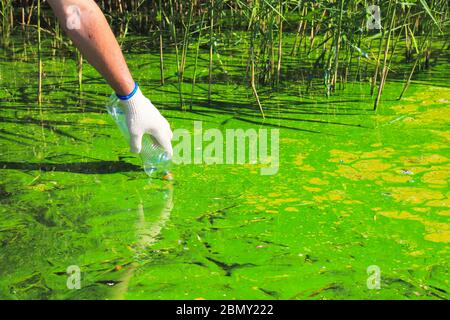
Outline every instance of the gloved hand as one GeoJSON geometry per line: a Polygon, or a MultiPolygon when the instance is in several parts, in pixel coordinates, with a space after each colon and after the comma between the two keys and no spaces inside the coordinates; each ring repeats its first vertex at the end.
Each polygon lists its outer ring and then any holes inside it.
{"type": "Polygon", "coordinates": [[[126,121],[130,134],[130,151],[133,153],[140,153],[142,148],[142,136],[147,133],[151,135],[162,148],[172,157],[173,153],[171,142],[173,135],[168,122],[151,102],[151,101],[144,96],[136,83],[135,92],[126,97],[119,96],[119,102],[126,116],[126,121]]]}

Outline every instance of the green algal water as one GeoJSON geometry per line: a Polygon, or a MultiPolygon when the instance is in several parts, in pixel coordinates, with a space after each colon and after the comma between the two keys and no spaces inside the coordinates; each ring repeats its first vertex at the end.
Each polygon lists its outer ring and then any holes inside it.
{"type": "MultiPolygon", "coordinates": [[[[368,82],[351,83],[328,98],[317,92],[306,92],[293,82],[276,90],[260,89],[260,95],[267,116],[263,122],[248,86],[236,77],[247,62],[238,55],[220,57],[228,74],[218,71],[214,80],[212,104],[207,103],[207,60],[201,62],[191,112],[179,111],[178,88],[169,81],[174,69],[166,70],[169,79],[164,87],[159,85],[158,55],[131,52],[127,57],[143,91],[169,120],[173,129],[182,128],[193,131],[193,121],[201,121],[204,129],[245,129],[276,128],[280,130],[280,165],[278,175],[260,176],[261,165],[178,165],[173,168],[174,180],[149,179],[142,170],[139,159],[128,152],[129,148],[103,107],[111,91],[94,70],[85,64],[83,73],[83,89],[80,93],[75,62],[67,57],[44,58],[44,100],[40,109],[36,103],[36,61],[17,52],[1,62],[0,197],[0,297],[6,299],[348,299],[449,299],[449,228],[449,114],[450,89],[446,87],[445,68],[435,69],[412,84],[403,100],[396,101],[403,83],[387,82],[381,108],[374,114],[368,82]],[[81,290],[67,289],[67,267],[77,265],[81,271],[81,290]],[[374,265],[381,269],[381,289],[372,291],[367,285],[367,268],[374,265]]],[[[174,55],[166,54],[166,66],[174,66],[174,55]]],[[[184,91],[190,93],[191,85],[186,81],[184,91]]]]}

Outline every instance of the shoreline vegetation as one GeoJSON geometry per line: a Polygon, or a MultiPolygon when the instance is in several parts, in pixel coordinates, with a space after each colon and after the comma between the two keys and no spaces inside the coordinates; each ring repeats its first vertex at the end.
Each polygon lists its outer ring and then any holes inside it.
{"type": "MultiPolygon", "coordinates": [[[[390,0],[379,1],[381,30],[370,30],[368,20],[374,19],[368,2],[343,0],[328,1],[246,0],[185,1],[181,0],[159,1],[125,0],[96,1],[105,13],[122,46],[130,35],[147,36],[152,48],[157,49],[160,57],[159,69],[161,86],[167,82],[168,75],[164,55],[175,52],[176,82],[179,95],[179,109],[192,111],[192,94],[197,81],[200,49],[208,51],[208,100],[211,105],[212,85],[217,72],[226,73],[219,53],[222,46],[246,48],[246,72],[242,76],[252,93],[255,103],[264,119],[265,115],[258,93],[261,88],[275,90],[297,70],[286,65],[287,61],[294,65],[309,66],[298,81],[305,87],[319,86],[325,96],[330,96],[350,82],[366,81],[370,83],[370,95],[373,100],[373,110],[377,109],[380,103],[384,87],[398,64],[402,64],[401,80],[404,85],[397,99],[402,98],[415,74],[430,67],[442,52],[448,52],[449,44],[446,35],[448,28],[448,2],[443,0],[422,0],[403,2],[390,0]],[[185,77],[187,66],[193,66],[192,77],[185,77]]],[[[42,80],[44,71],[42,64],[42,44],[44,37],[50,37],[52,56],[61,50],[75,50],[57,22],[47,4],[41,0],[1,0],[1,13],[2,47],[11,49],[13,35],[22,34],[28,45],[36,46],[38,65],[38,84],[37,101],[40,106],[42,100],[42,80]]],[[[81,93],[83,80],[83,58],[77,51],[76,58],[79,87],[81,93]]]]}

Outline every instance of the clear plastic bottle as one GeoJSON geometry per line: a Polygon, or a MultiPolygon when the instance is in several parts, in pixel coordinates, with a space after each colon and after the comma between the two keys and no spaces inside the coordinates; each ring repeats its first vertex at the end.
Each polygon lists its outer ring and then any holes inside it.
{"type": "MultiPolygon", "coordinates": [[[[144,170],[149,177],[160,177],[166,180],[172,180],[171,167],[171,160],[167,154],[153,139],[149,134],[144,134],[142,141],[142,148],[139,155],[141,159],[144,170]]],[[[113,92],[106,107],[108,112],[115,122],[129,144],[130,141],[130,136],[126,121],[125,115],[119,104],[119,100],[113,92]]]]}

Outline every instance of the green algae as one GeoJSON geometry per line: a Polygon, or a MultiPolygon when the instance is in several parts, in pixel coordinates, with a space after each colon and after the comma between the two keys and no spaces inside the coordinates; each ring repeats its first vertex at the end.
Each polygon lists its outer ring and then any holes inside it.
{"type": "MultiPolygon", "coordinates": [[[[6,299],[392,299],[448,299],[450,287],[448,282],[449,204],[449,113],[450,89],[436,84],[413,83],[402,101],[395,100],[403,84],[394,82],[386,84],[383,103],[377,114],[373,113],[368,83],[351,83],[329,98],[313,93],[299,93],[296,85],[286,85],[276,91],[260,91],[267,118],[262,122],[247,85],[235,81],[240,58],[221,57],[229,75],[215,78],[212,105],[207,104],[206,59],[200,67],[193,100],[193,112],[179,111],[177,87],[170,83],[159,86],[158,55],[143,53],[129,54],[130,65],[143,90],[168,119],[172,127],[192,130],[194,121],[203,121],[204,128],[218,128],[223,131],[230,128],[280,128],[280,167],[277,175],[261,177],[258,165],[175,165],[173,182],[148,179],[104,109],[109,89],[91,67],[85,66],[83,92],[79,92],[74,60],[57,57],[45,60],[44,98],[41,117],[36,102],[35,61],[16,58],[1,62],[0,201],[0,297],[6,299]],[[66,267],[79,265],[81,272],[81,290],[68,290],[66,267]],[[367,267],[377,265],[381,270],[381,290],[370,290],[367,286],[367,267]]],[[[166,66],[174,66],[174,55],[166,54],[166,66]]]]}

